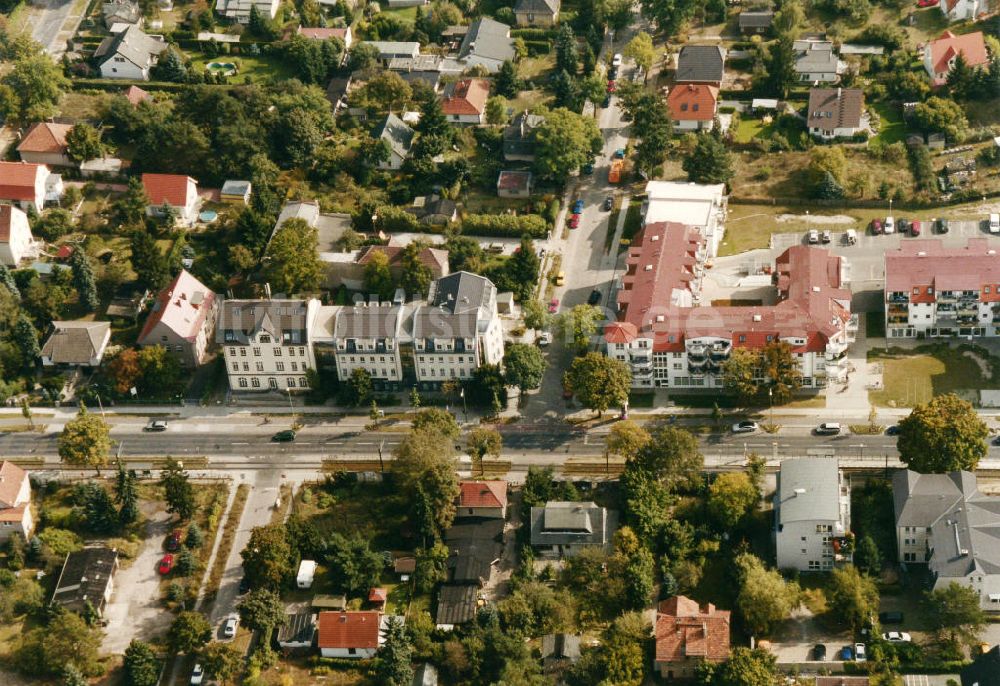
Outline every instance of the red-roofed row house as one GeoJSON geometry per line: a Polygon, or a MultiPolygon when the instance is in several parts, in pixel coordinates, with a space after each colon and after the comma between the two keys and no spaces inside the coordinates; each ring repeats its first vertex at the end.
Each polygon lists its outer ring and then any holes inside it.
{"type": "Polygon", "coordinates": [[[846,286],[844,261],[820,248],[793,245],[776,259],[774,283],[777,290],[777,304],[768,306],[698,306],[706,250],[703,236],[695,227],[673,222],[657,222],[646,225],[631,244],[617,297],[618,319],[604,328],[608,356],[631,364],[633,386],[693,389],[722,387],[721,370],[734,348],[760,349],[774,341],[787,342],[798,360],[805,388],[825,387],[828,378],[842,379],[846,373],[844,354],[858,327],[850,312],[851,295],[846,286]]]}
{"type": "Polygon", "coordinates": [[[686,679],[694,677],[698,665],[704,662],[719,663],[726,660],[730,653],[730,611],[720,610],[710,603],[700,608],[697,602],[683,596],[675,596],[661,602],[658,607],[655,631],[655,668],[663,679],[686,679]]]}
{"type": "Polygon", "coordinates": [[[885,252],[886,335],[890,338],[914,337],[918,334],[937,337],[964,336],[1000,336],[1000,257],[985,238],[973,238],[963,247],[945,248],[938,238],[901,243],[899,249],[885,252]]]}

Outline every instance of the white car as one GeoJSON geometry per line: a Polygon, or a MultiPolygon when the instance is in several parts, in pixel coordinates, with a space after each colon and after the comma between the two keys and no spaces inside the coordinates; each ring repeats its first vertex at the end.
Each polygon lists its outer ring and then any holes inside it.
{"type": "Polygon", "coordinates": [[[612,68],[616,68],[620,67],[623,61],[622,54],[616,53],[613,57],[612,64],[612,68]]]}
{"type": "Polygon", "coordinates": [[[732,425],[732,432],[737,434],[742,433],[752,433],[758,430],[758,426],[756,422],[747,420],[739,422],[732,425]]]}
{"type": "Polygon", "coordinates": [[[231,638],[235,637],[239,619],[238,615],[234,614],[227,618],[223,627],[223,636],[226,638],[231,638]]]}
{"type": "Polygon", "coordinates": [[[891,631],[883,634],[882,636],[883,640],[890,642],[911,642],[912,640],[910,633],[903,632],[891,631]]]}
{"type": "Polygon", "coordinates": [[[200,664],[195,664],[194,668],[191,675],[190,682],[191,686],[196,686],[202,684],[204,677],[204,670],[200,664]]]}
{"type": "Polygon", "coordinates": [[[856,643],[854,647],[855,661],[858,662],[862,662],[866,661],[866,647],[864,643],[856,643]]]}
{"type": "Polygon", "coordinates": [[[539,334],[537,341],[538,346],[542,347],[546,347],[551,344],[552,340],[552,334],[549,332],[543,332],[539,334]]]}
{"type": "Polygon", "coordinates": [[[990,233],[1000,233],[1000,214],[994,213],[989,214],[988,227],[990,233]]]}
{"type": "Polygon", "coordinates": [[[814,229],[810,229],[807,234],[807,240],[809,244],[817,244],[820,242],[820,238],[818,230],[814,229]]]}
{"type": "Polygon", "coordinates": [[[889,216],[885,218],[883,225],[884,234],[886,235],[895,233],[895,222],[893,216],[889,216]]]}

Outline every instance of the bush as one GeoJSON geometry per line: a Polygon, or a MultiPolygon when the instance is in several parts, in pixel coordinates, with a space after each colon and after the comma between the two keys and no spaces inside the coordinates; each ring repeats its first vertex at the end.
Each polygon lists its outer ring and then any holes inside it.
{"type": "Polygon", "coordinates": [[[429,228],[420,223],[414,215],[406,211],[402,208],[390,205],[383,205],[376,210],[376,214],[377,218],[374,223],[374,229],[389,232],[425,232],[429,228]]]}
{"type": "Polygon", "coordinates": [[[462,233],[468,235],[518,237],[527,235],[533,238],[544,238],[548,232],[548,225],[542,216],[535,214],[514,215],[510,214],[493,215],[489,214],[473,214],[464,216],[462,223],[462,233]]]}
{"type": "Polygon", "coordinates": [[[525,48],[526,46],[528,56],[536,56],[549,54],[551,50],[551,43],[548,41],[537,41],[533,40],[531,41],[525,41],[525,48]]]}

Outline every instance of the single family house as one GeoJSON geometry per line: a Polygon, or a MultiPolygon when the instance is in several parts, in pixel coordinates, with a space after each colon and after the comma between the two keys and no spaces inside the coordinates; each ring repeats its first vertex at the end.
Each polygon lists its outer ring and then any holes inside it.
{"type": "Polygon", "coordinates": [[[318,619],[318,634],[317,645],[323,658],[338,658],[365,659],[374,657],[382,641],[380,630],[381,613],[376,611],[342,611],[340,612],[320,612],[318,619]]]}
{"type": "Polygon", "coordinates": [[[25,210],[32,209],[40,213],[47,203],[58,201],[63,191],[61,175],[51,173],[46,165],[23,162],[0,162],[0,201],[10,202],[25,210]]]}
{"type": "Polygon", "coordinates": [[[774,12],[769,10],[767,11],[741,11],[738,17],[738,23],[740,31],[744,35],[766,35],[770,32],[774,16],[774,12]]]}
{"type": "Polygon", "coordinates": [[[460,493],[458,499],[456,517],[479,517],[501,519],[505,518],[507,502],[507,482],[500,480],[490,480],[488,481],[463,481],[459,483],[460,493]]]}
{"type": "Polygon", "coordinates": [[[983,0],[940,0],[939,6],[941,11],[949,22],[954,22],[975,19],[978,14],[983,11],[985,3],[983,0]]]}
{"type": "Polygon", "coordinates": [[[147,216],[160,217],[165,217],[167,213],[167,208],[171,208],[175,215],[176,223],[186,226],[192,225],[197,219],[199,200],[196,180],[186,175],[149,173],[144,173],[141,178],[143,187],[149,202],[146,209],[147,216]]]}
{"type": "Polygon", "coordinates": [[[928,42],[923,48],[923,60],[925,69],[931,78],[933,86],[941,86],[946,84],[948,75],[959,55],[963,56],[965,61],[971,68],[986,67],[989,63],[989,58],[984,39],[983,33],[979,31],[966,34],[957,35],[949,31],[945,31],[938,39],[928,42]]]}
{"type": "Polygon", "coordinates": [[[483,17],[474,21],[469,27],[468,31],[462,41],[459,51],[459,58],[469,67],[481,65],[491,74],[498,72],[504,61],[513,61],[516,55],[513,42],[510,36],[510,27],[487,17],[483,17]]]}
{"type": "Polygon", "coordinates": [[[719,90],[717,86],[705,84],[686,83],[675,85],[668,94],[667,103],[675,129],[685,131],[694,131],[709,130],[713,128],[718,105],[718,98],[719,90]]]}
{"type": "Polygon", "coordinates": [[[585,547],[594,546],[607,549],[617,524],[617,513],[599,506],[592,502],[553,502],[548,503],[543,507],[532,507],[530,514],[530,544],[544,557],[572,557],[585,547]]]}
{"type": "Polygon", "coordinates": [[[13,205],[3,204],[0,208],[0,264],[9,267],[17,267],[23,258],[34,257],[37,253],[37,244],[32,235],[26,213],[13,205]]]}
{"type": "Polygon", "coordinates": [[[485,121],[485,109],[490,89],[489,82],[484,79],[464,79],[445,86],[442,98],[442,111],[451,122],[461,124],[482,125],[485,121]]]}
{"type": "Polygon", "coordinates": [[[864,107],[863,90],[854,88],[841,88],[814,88],[810,90],[807,112],[807,126],[810,134],[825,140],[852,136],[862,130],[862,116],[864,107]]]}
{"type": "Polygon", "coordinates": [[[707,662],[716,664],[726,660],[730,653],[730,611],[717,609],[711,602],[702,607],[695,601],[683,596],[675,596],[660,602],[657,611],[655,630],[655,669],[663,679],[690,679],[694,677],[700,664],[707,662]]]}
{"type": "Polygon", "coordinates": [[[793,45],[795,56],[794,70],[800,82],[819,83],[833,83],[839,80],[839,76],[847,66],[838,57],[834,50],[832,42],[823,40],[814,40],[804,39],[795,41],[793,45]]]}
{"type": "Polygon", "coordinates": [[[352,30],[350,26],[346,27],[304,27],[300,26],[297,30],[296,34],[305,38],[313,40],[322,40],[339,39],[344,45],[344,49],[350,49],[353,39],[352,30]]]}
{"type": "Polygon", "coordinates": [[[106,604],[111,598],[114,588],[114,577],[119,567],[117,550],[100,545],[86,547],[68,554],[61,571],[51,601],[51,605],[57,605],[67,610],[82,614],[88,612],[91,607],[101,617],[106,604]]]}
{"type": "Polygon", "coordinates": [[[143,21],[143,16],[140,8],[137,3],[127,0],[111,0],[102,4],[101,9],[102,17],[106,28],[110,28],[116,24],[130,24],[141,25],[143,21]]]}
{"type": "Polygon", "coordinates": [[[104,39],[93,54],[102,78],[139,80],[148,81],[152,69],[157,63],[161,55],[168,49],[168,45],[161,36],[148,35],[135,25],[129,25],[126,29],[104,39]]]}
{"type": "Polygon", "coordinates": [[[514,11],[518,26],[524,26],[545,27],[553,25],[557,22],[562,0],[517,0],[514,7],[514,11]]]}
{"type": "Polygon", "coordinates": [[[41,349],[41,358],[43,366],[96,367],[100,365],[111,335],[111,327],[109,322],[89,321],[56,321],[52,323],[53,329],[41,349]]]}
{"type": "Polygon", "coordinates": [[[525,171],[510,171],[506,170],[499,173],[497,184],[497,193],[499,197],[508,198],[530,198],[533,185],[533,176],[531,172],[525,171]]]}
{"type": "Polygon", "coordinates": [[[684,45],[681,49],[677,59],[677,67],[675,77],[675,83],[701,83],[721,86],[724,75],[724,67],[726,52],[725,47],[714,45],[684,45]]]}
{"type": "Polygon", "coordinates": [[[531,113],[526,110],[516,116],[512,122],[503,131],[503,156],[506,161],[523,161],[532,162],[535,158],[536,130],[546,121],[543,116],[531,113]]]}
{"type": "Polygon", "coordinates": [[[73,125],[39,122],[31,127],[18,145],[17,150],[22,161],[34,164],[46,165],[52,167],[73,167],[77,164],[69,157],[66,138],[73,125]]]}
{"type": "Polygon", "coordinates": [[[378,163],[377,168],[385,170],[399,170],[409,156],[415,135],[414,131],[395,114],[389,113],[383,122],[374,132],[374,137],[387,143],[389,150],[388,158],[378,163]]]}
{"type": "Polygon", "coordinates": [[[28,472],[16,464],[5,460],[0,465],[0,542],[6,542],[12,535],[17,534],[25,541],[30,539],[34,530],[34,525],[31,507],[31,488],[28,472]]]}

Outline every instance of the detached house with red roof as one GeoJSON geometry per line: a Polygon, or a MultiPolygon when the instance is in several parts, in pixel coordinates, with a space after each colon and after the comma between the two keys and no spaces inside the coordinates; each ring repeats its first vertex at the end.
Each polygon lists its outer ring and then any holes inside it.
{"type": "Polygon", "coordinates": [[[296,33],[305,38],[313,40],[329,40],[335,38],[340,39],[343,43],[345,49],[349,49],[353,41],[352,30],[350,26],[346,27],[305,27],[299,26],[296,33]]]}
{"type": "Polygon", "coordinates": [[[26,540],[30,538],[34,529],[34,525],[31,509],[31,493],[30,482],[27,471],[10,461],[3,461],[0,465],[0,542],[5,542],[15,533],[19,534],[26,540]]]}
{"type": "Polygon", "coordinates": [[[195,367],[204,363],[217,318],[217,296],[186,270],[182,270],[169,285],[159,293],[136,343],[141,347],[161,345],[187,367],[195,367]]]}
{"type": "Polygon", "coordinates": [[[450,122],[462,124],[479,125],[485,123],[485,109],[489,94],[489,82],[483,79],[463,79],[447,86],[444,91],[442,99],[442,110],[450,122]]]}
{"type": "Polygon", "coordinates": [[[667,103],[675,129],[687,131],[711,130],[713,126],[718,104],[718,96],[719,90],[717,86],[705,84],[688,83],[675,85],[670,91],[667,97],[667,103]]]}
{"type": "Polygon", "coordinates": [[[383,640],[380,634],[381,613],[377,611],[344,611],[338,612],[326,611],[319,613],[317,646],[322,656],[329,658],[344,658],[365,659],[374,657],[383,640]]]}
{"type": "Polygon", "coordinates": [[[941,0],[939,4],[940,9],[949,22],[953,22],[974,19],[981,12],[985,11],[985,7],[986,3],[981,0],[941,0]]]}
{"type": "Polygon", "coordinates": [[[963,55],[965,60],[970,67],[987,67],[989,63],[989,57],[982,32],[976,32],[958,35],[946,30],[937,40],[929,41],[924,47],[924,67],[931,78],[934,86],[941,86],[946,84],[948,75],[952,68],[959,54],[963,55]]]}
{"type": "Polygon", "coordinates": [[[457,517],[477,517],[501,519],[505,518],[507,502],[507,482],[498,480],[491,480],[487,481],[463,481],[459,483],[460,492],[457,503],[457,517]]]}
{"type": "Polygon", "coordinates": [[[61,175],[51,173],[46,165],[23,162],[0,162],[0,202],[5,201],[18,205],[22,209],[26,210],[30,208],[40,212],[47,203],[58,201],[63,192],[61,175]]]}
{"type": "Polygon", "coordinates": [[[722,368],[736,347],[758,351],[774,341],[787,342],[798,362],[804,388],[822,388],[830,378],[841,379],[847,374],[845,354],[857,331],[857,318],[851,314],[851,294],[846,285],[846,262],[824,249],[801,245],[791,247],[777,258],[774,271],[776,304],[767,306],[699,306],[706,251],[704,236],[694,226],[673,222],[647,223],[630,246],[617,298],[618,320],[604,327],[607,355],[631,365],[633,386],[693,389],[722,388],[722,368]]]}
{"type": "Polygon", "coordinates": [[[15,267],[26,257],[37,255],[39,243],[34,240],[26,214],[18,208],[11,205],[0,205],[0,264],[10,267],[15,267]]]}
{"type": "Polygon", "coordinates": [[[676,596],[661,602],[658,607],[655,629],[655,669],[663,679],[688,679],[694,677],[698,665],[705,662],[718,663],[725,661],[730,655],[730,611],[720,610],[710,603],[701,608],[697,602],[684,596],[676,596]]]}
{"type": "Polygon", "coordinates": [[[176,215],[176,222],[185,226],[193,224],[197,218],[199,199],[197,188],[197,181],[190,177],[184,175],[145,173],[142,176],[142,183],[149,202],[146,211],[147,216],[160,217],[165,217],[165,206],[172,207],[176,215]]]}
{"type": "Polygon", "coordinates": [[[72,167],[77,165],[68,156],[66,137],[69,131],[74,127],[70,125],[41,122],[33,125],[18,145],[17,150],[21,159],[25,162],[42,165],[72,167]]]}

